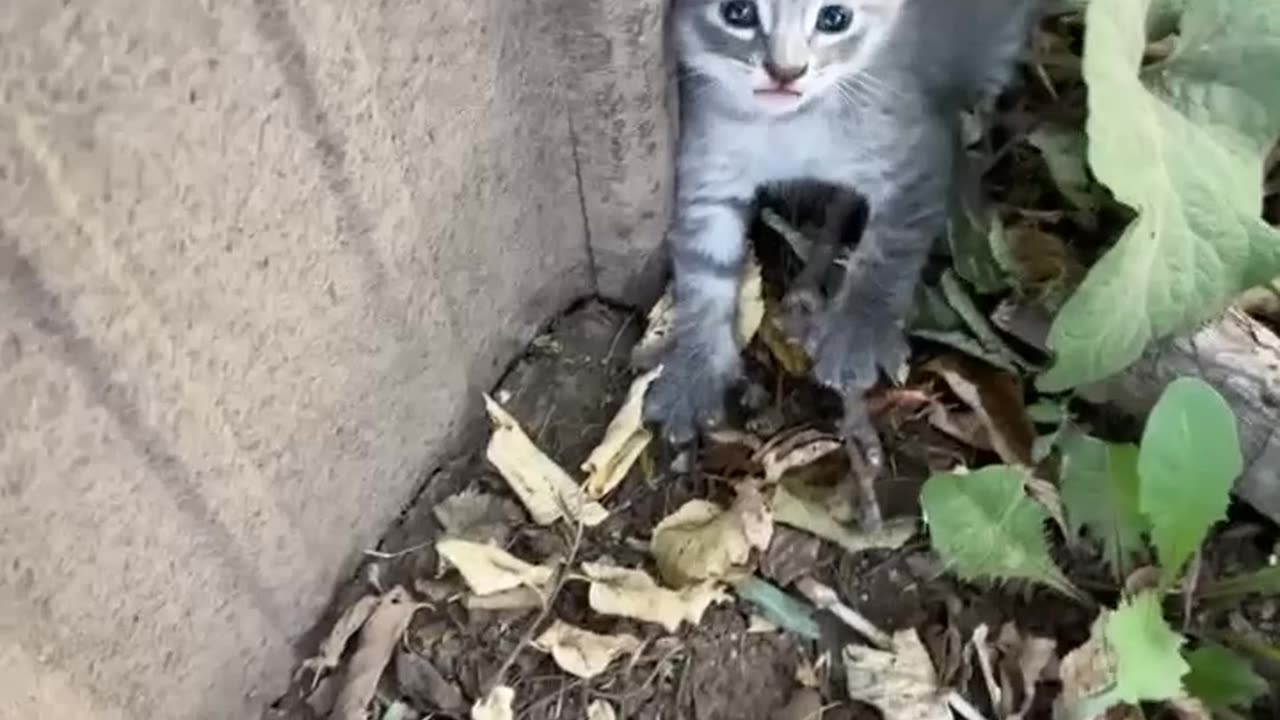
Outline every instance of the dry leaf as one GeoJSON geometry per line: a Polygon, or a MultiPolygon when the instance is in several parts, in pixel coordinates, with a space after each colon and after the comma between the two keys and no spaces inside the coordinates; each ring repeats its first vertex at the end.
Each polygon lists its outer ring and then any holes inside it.
{"type": "Polygon", "coordinates": [[[739,288],[736,313],[738,338],[743,347],[750,343],[761,325],[765,311],[763,295],[763,282],[761,268],[753,253],[750,253],[743,268],[741,281],[739,288]]]}
{"type": "Polygon", "coordinates": [[[956,396],[976,411],[986,427],[991,444],[1004,463],[1027,466],[1032,466],[1032,449],[1036,436],[1035,428],[1026,410],[1021,384],[1016,376],[1006,371],[997,369],[977,360],[959,355],[946,355],[932,359],[923,368],[943,378],[956,396]]]}
{"type": "Polygon", "coordinates": [[[366,709],[375,694],[379,680],[397,645],[415,612],[426,605],[414,601],[406,589],[398,585],[382,596],[361,630],[359,644],[347,667],[342,686],[330,717],[336,720],[366,720],[366,709]]]}
{"type": "Polygon", "coordinates": [[[313,672],[311,690],[315,689],[322,675],[338,666],[350,638],[363,626],[379,603],[379,597],[375,595],[366,595],[345,609],[336,622],[327,637],[321,644],[317,655],[304,661],[298,670],[299,676],[305,669],[313,672]]]}
{"type": "Polygon", "coordinates": [[[915,533],[915,522],[913,518],[896,519],[885,523],[882,528],[874,532],[860,532],[838,521],[832,514],[827,503],[797,494],[785,483],[780,483],[775,488],[771,501],[771,506],[775,522],[808,532],[837,544],[850,553],[855,553],[870,549],[898,549],[915,533]]]}
{"type": "Polygon", "coordinates": [[[983,419],[976,411],[963,411],[952,409],[941,403],[935,403],[929,408],[928,419],[931,426],[965,445],[982,450],[993,450],[989,432],[983,419]]]}
{"type": "Polygon", "coordinates": [[[816,567],[823,543],[821,539],[813,535],[787,527],[775,527],[774,537],[760,563],[760,572],[781,587],[792,584],[795,580],[811,573],[816,567]]]}
{"type": "Polygon", "coordinates": [[[811,361],[802,345],[789,336],[781,325],[779,304],[766,298],[765,303],[765,316],[758,331],[761,341],[771,354],[778,366],[786,373],[794,377],[807,377],[811,366],[811,361]]]}
{"type": "Polygon", "coordinates": [[[555,572],[554,567],[536,566],[519,559],[497,546],[453,539],[443,539],[436,544],[437,552],[460,572],[468,586],[476,595],[485,596],[521,587],[541,588],[550,582],[555,572]]]}
{"type": "Polygon", "coordinates": [[[675,632],[682,622],[699,623],[707,608],[714,603],[727,601],[731,598],[712,581],[707,581],[675,591],[660,586],[643,570],[624,568],[601,563],[582,563],[582,569],[591,582],[588,597],[590,608],[602,614],[626,617],[660,624],[669,632],[675,632]]]}
{"type": "Polygon", "coordinates": [[[779,482],[784,476],[794,469],[811,465],[831,453],[843,449],[843,442],[835,436],[812,429],[803,429],[780,433],[769,440],[756,454],[756,459],[763,469],[767,483],[779,482]]]}
{"type": "Polygon", "coordinates": [[[787,704],[770,715],[770,720],[820,720],[823,714],[823,704],[821,694],[815,689],[808,687],[803,687],[795,691],[787,704]]]}
{"type": "Polygon", "coordinates": [[[446,679],[430,659],[402,646],[397,654],[395,662],[395,676],[399,688],[404,695],[420,706],[434,707],[455,715],[467,707],[461,691],[456,684],[446,679]]]}
{"type": "Polygon", "coordinates": [[[487,695],[472,706],[470,714],[472,720],[514,720],[513,704],[515,695],[513,688],[501,685],[497,685],[487,695]]]}
{"type": "Polygon", "coordinates": [[[581,467],[582,471],[588,474],[584,487],[589,496],[598,500],[608,495],[624,478],[641,453],[651,440],[652,434],[643,423],[643,406],[645,393],[661,372],[661,366],[651,370],[635,379],[631,385],[624,403],[608,426],[601,442],[590,454],[581,467]]]}
{"type": "Polygon", "coordinates": [[[513,527],[521,523],[523,519],[519,506],[509,500],[469,488],[442,501],[433,508],[433,513],[444,529],[445,536],[478,542],[491,542],[498,545],[505,545],[513,527]]]}
{"type": "Polygon", "coordinates": [[[571,519],[592,528],[605,520],[608,514],[603,507],[586,496],[566,471],[543,453],[528,437],[515,419],[490,396],[484,394],[486,409],[495,428],[486,449],[486,457],[497,469],[528,510],[535,523],[542,525],[552,524],[567,513],[571,519]]]}
{"type": "Polygon", "coordinates": [[[484,596],[470,594],[465,598],[464,603],[468,610],[500,611],[529,609],[542,607],[551,590],[551,582],[537,587],[520,587],[484,596]]]}
{"type": "Polygon", "coordinates": [[[587,720],[617,720],[617,714],[613,707],[608,701],[601,699],[596,699],[587,707],[587,720]]]}
{"type": "Polygon", "coordinates": [[[1110,688],[1115,679],[1114,658],[1105,638],[1105,614],[1094,621],[1089,640],[1066,655],[1060,662],[1059,674],[1062,688],[1053,705],[1053,717],[1057,720],[1140,720],[1142,715],[1137,708],[1121,704],[1108,707],[1095,708],[1093,700],[1102,695],[1110,688]]]}
{"type": "Polygon", "coordinates": [[[952,720],[944,692],[938,685],[936,673],[928,654],[916,631],[908,629],[893,635],[894,653],[856,645],[845,646],[843,655],[846,672],[847,691],[852,698],[875,705],[881,712],[885,720],[952,720]]]}
{"type": "Polygon", "coordinates": [[[594,677],[605,671],[610,663],[618,656],[636,651],[641,645],[641,641],[631,634],[605,635],[596,633],[556,620],[554,624],[540,635],[534,642],[534,646],[544,652],[551,654],[557,665],[566,672],[584,679],[594,677]]]}
{"type": "Polygon", "coordinates": [[[1008,707],[1009,699],[1007,695],[996,681],[990,646],[988,643],[989,627],[984,623],[977,626],[973,631],[970,642],[978,658],[978,665],[988,692],[991,703],[998,711],[998,716],[1003,717],[1011,711],[1008,707]]]}
{"type": "Polygon", "coordinates": [[[1178,720],[1214,720],[1213,715],[1200,699],[1185,697],[1170,701],[1167,705],[1178,720]]]}
{"type": "Polygon", "coordinates": [[[1012,706],[1013,698],[1007,698],[1007,707],[1003,713],[1011,720],[1020,720],[1031,710],[1039,681],[1057,673],[1057,644],[1055,640],[1036,636],[1023,636],[1012,622],[1007,622],[1002,627],[996,645],[1006,660],[1002,663],[1006,675],[1015,675],[1021,695],[1021,701],[1016,713],[1012,706]]]}
{"type": "Polygon", "coordinates": [[[651,549],[664,582],[671,587],[681,588],[709,579],[723,579],[748,561],[752,548],[766,549],[772,537],[773,523],[771,514],[758,490],[747,484],[738,486],[738,496],[729,510],[723,510],[715,504],[704,500],[691,500],[659,523],[652,532],[651,549]]]}

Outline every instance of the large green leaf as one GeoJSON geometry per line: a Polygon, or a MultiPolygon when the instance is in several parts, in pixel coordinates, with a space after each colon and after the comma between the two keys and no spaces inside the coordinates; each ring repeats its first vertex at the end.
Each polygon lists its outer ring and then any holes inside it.
{"type": "Polygon", "coordinates": [[[1139,450],[1140,508],[1151,526],[1151,535],[1160,563],[1163,578],[1168,581],[1176,578],[1187,560],[1197,549],[1214,523],[1225,517],[1230,491],[1243,466],[1235,417],[1223,398],[1208,384],[1196,378],[1181,378],[1167,385],[1147,420],[1139,450]]]}
{"type": "Polygon", "coordinates": [[[1260,220],[1262,162],[1280,131],[1280,2],[1252,0],[1188,0],[1182,6],[1176,50],[1164,61],[1141,69],[1151,0],[1090,0],[1087,9],[1083,71],[1089,89],[1088,158],[1093,174],[1138,215],[1111,249],[1097,263],[1054,321],[1050,339],[1056,362],[1038,381],[1043,390],[1061,390],[1106,377],[1134,362],[1151,340],[1189,329],[1223,308],[1235,294],[1280,274],[1280,234],[1260,220]]]}
{"type": "Polygon", "coordinates": [[[1029,580],[1043,583],[1073,598],[1083,597],[1054,563],[1049,553],[1044,531],[1048,515],[1043,506],[1031,499],[1026,492],[1027,472],[1023,469],[1010,466],[987,466],[971,473],[942,473],[931,476],[921,491],[921,503],[933,546],[952,571],[963,578],[974,580],[1029,580]]]}
{"type": "Polygon", "coordinates": [[[1139,484],[1137,468],[1138,448],[1132,444],[1113,444],[1076,432],[1065,434],[1059,445],[1063,453],[1061,476],[1061,493],[1071,531],[1078,536],[1084,529],[1103,546],[1104,560],[1122,577],[1127,577],[1132,568],[1132,559],[1145,550],[1143,535],[1149,527],[1139,508],[1139,484]]]}
{"type": "Polygon", "coordinates": [[[1106,627],[1106,638],[1115,655],[1115,679],[1114,698],[1132,704],[1142,701],[1171,700],[1182,695],[1182,678],[1190,669],[1178,650],[1186,640],[1171,629],[1163,617],[1159,596],[1149,590],[1125,602],[1109,614],[1106,627]]]}
{"type": "Polygon", "coordinates": [[[1193,696],[1203,701],[1210,709],[1224,714],[1234,708],[1245,709],[1255,700],[1265,694],[1268,689],[1267,682],[1255,672],[1248,660],[1219,645],[1207,644],[1185,655],[1191,671],[1185,678],[1186,689],[1193,696]]]}

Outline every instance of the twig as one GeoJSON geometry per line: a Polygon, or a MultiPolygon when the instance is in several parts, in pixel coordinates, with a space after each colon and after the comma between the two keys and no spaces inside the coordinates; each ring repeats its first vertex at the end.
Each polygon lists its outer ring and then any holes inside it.
{"type": "Polygon", "coordinates": [[[383,560],[394,559],[412,553],[432,545],[435,541],[429,540],[411,546],[395,552],[386,552],[373,549],[368,549],[362,552],[365,556],[383,560]]]}
{"type": "Polygon", "coordinates": [[[538,628],[550,615],[555,601],[571,574],[571,569],[580,547],[585,527],[583,522],[582,513],[578,513],[575,536],[566,561],[561,568],[555,585],[539,613],[521,636],[517,644],[496,671],[491,679],[483,685],[482,696],[487,696],[497,684],[498,685],[514,663],[523,649],[532,642],[538,628]]]}

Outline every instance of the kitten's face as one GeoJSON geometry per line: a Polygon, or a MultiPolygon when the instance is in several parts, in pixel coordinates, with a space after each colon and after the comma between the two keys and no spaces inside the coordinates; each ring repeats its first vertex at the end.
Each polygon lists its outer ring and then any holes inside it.
{"type": "Polygon", "coordinates": [[[856,91],[847,85],[854,81],[886,39],[904,0],[674,0],[672,20],[678,58],[684,70],[714,81],[741,111],[782,116],[825,94],[856,91]]]}

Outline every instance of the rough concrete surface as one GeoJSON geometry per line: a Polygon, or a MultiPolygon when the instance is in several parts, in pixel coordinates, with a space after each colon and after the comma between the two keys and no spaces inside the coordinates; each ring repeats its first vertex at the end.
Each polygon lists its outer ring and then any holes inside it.
{"type": "Polygon", "coordinates": [[[651,250],[661,223],[663,129],[651,124],[658,66],[647,60],[662,2],[647,0],[606,32],[609,63],[586,75],[592,94],[568,87],[565,29],[617,17],[594,2],[259,0],[8,0],[0,5],[0,718],[252,718],[286,682],[295,642],[325,604],[335,584],[401,508],[505,363],[544,320],[593,287],[584,205],[604,262],[607,287],[627,286],[627,236],[651,250]],[[612,93],[609,73],[619,73],[615,102],[578,126],[591,157],[575,158],[569,119],[612,93]],[[655,162],[630,178],[621,170],[640,151],[655,162]]]}
{"type": "Polygon", "coordinates": [[[585,0],[569,4],[581,6],[565,14],[566,45],[575,110],[572,116],[583,191],[583,207],[597,274],[597,288],[603,297],[643,306],[656,299],[665,270],[665,260],[659,250],[666,230],[674,194],[672,176],[675,124],[675,87],[667,61],[665,19],[667,0],[631,0],[627,2],[596,2],[585,0]]]}

